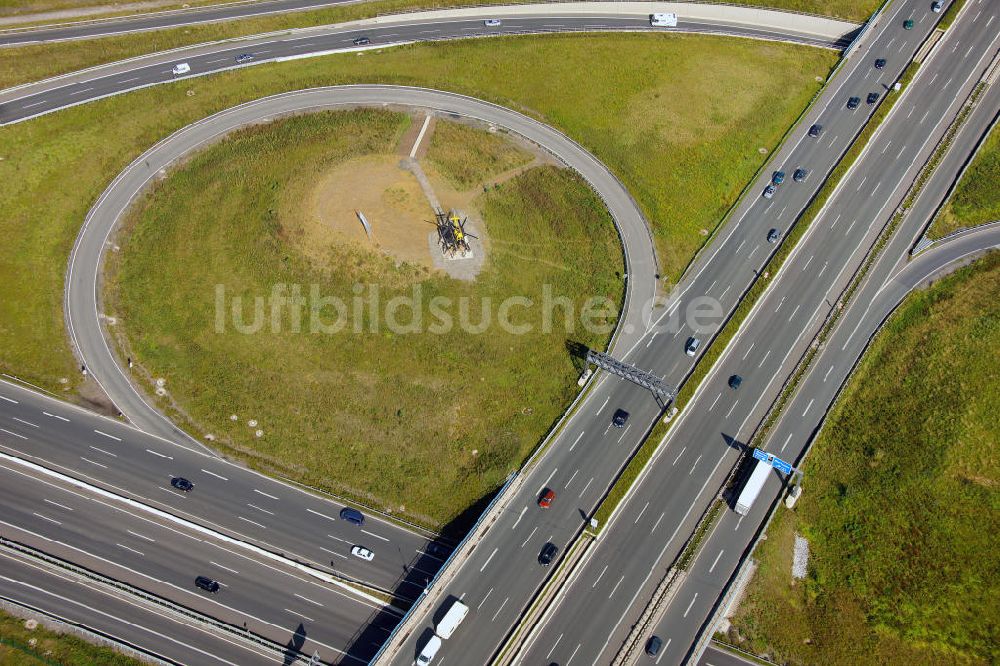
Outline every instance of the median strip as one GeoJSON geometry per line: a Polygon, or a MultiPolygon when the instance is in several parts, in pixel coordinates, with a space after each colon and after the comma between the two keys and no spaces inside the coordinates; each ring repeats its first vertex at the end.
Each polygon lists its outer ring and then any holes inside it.
{"type": "MultiPolygon", "coordinates": [[[[719,331],[682,385],[674,406],[681,411],[692,399],[700,385],[723,354],[785,262],[808,230],[842,180],[861,154],[870,139],[892,109],[920,66],[912,61],[899,76],[900,92],[885,97],[844,155],[830,173],[826,181],[786,236],[772,257],[745,293],[725,324],[719,331]]],[[[658,422],[616,481],[595,513],[599,530],[603,528],[636,481],[643,470],[678,419],[672,417],[669,422],[658,422]]]]}

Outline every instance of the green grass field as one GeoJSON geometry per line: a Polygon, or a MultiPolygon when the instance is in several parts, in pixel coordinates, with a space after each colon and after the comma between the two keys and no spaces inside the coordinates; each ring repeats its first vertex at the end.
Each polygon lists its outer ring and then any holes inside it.
{"type": "MultiPolygon", "coordinates": [[[[317,266],[287,242],[297,231],[316,174],[357,155],[390,154],[409,120],[405,115],[374,111],[313,114],[242,132],[197,157],[160,185],[130,217],[131,234],[123,234],[113,311],[121,318],[133,358],[154,377],[165,377],[173,398],[196,424],[196,432],[213,432],[224,449],[258,467],[351,496],[437,528],[494,488],[530,452],[575,394],[578,370],[565,347],[568,339],[603,349],[613,326],[622,290],[620,246],[610,218],[600,201],[573,172],[552,167],[534,168],[479,198],[491,245],[487,266],[474,283],[462,282],[337,242],[321,249],[329,256],[328,266],[317,266]],[[238,331],[229,319],[219,333],[214,284],[251,301],[280,283],[302,285],[303,295],[315,284],[321,294],[352,302],[354,284],[378,285],[382,304],[422,288],[425,320],[418,332],[394,331],[384,317],[373,330],[368,315],[361,331],[349,324],[339,333],[312,332],[305,318],[298,332],[287,315],[276,333],[269,325],[253,335],[238,331]],[[579,327],[565,328],[559,315],[551,332],[543,332],[543,284],[580,306],[590,296],[607,297],[613,305],[605,334],[591,334],[579,327]],[[494,323],[479,333],[461,331],[459,299],[469,299],[468,320],[478,326],[487,304],[496,319],[499,305],[509,296],[526,296],[538,306],[511,310],[513,322],[533,327],[521,336],[494,323]],[[454,329],[438,334],[426,303],[437,297],[454,298],[454,329]],[[256,440],[245,422],[252,417],[267,432],[256,440]]],[[[323,314],[326,324],[337,318],[332,307],[323,314]]],[[[408,323],[413,315],[406,308],[399,319],[408,323]]],[[[244,306],[245,320],[252,319],[250,306],[244,306]]]]}
{"type": "MultiPolygon", "coordinates": [[[[331,24],[418,9],[435,9],[468,5],[467,0],[374,0],[348,6],[262,17],[233,22],[210,24],[84,41],[76,41],[3,49],[0,59],[0,89],[139,55],[212,41],[305,27],[331,24]]],[[[827,15],[858,22],[864,21],[879,4],[876,0],[753,0],[743,4],[827,15]]],[[[523,0],[480,0],[480,4],[515,4],[523,0]]]]}
{"type": "Polygon", "coordinates": [[[108,648],[91,644],[75,636],[51,631],[41,626],[37,626],[33,629],[26,628],[24,620],[0,611],[0,664],[7,666],[140,666],[141,662],[108,648]]]}
{"type": "Polygon", "coordinates": [[[995,428],[1000,396],[994,389],[1000,340],[1000,254],[996,253],[908,299],[878,336],[828,420],[805,465],[804,493],[794,512],[780,511],[758,556],[762,565],[734,622],[752,650],[787,664],[985,664],[1000,661],[1000,605],[1000,553],[995,546],[1000,524],[1000,449],[995,428]],[[808,577],[797,584],[791,584],[791,542],[794,531],[810,538],[811,554],[808,577]]]}
{"type": "Polygon", "coordinates": [[[434,165],[440,174],[459,190],[467,190],[481,185],[490,177],[530,163],[534,159],[532,155],[499,134],[488,133],[460,123],[438,122],[429,143],[426,159],[434,165]]]}
{"type": "Polygon", "coordinates": [[[115,175],[142,151],[170,133],[208,114],[257,97],[282,91],[335,83],[387,82],[428,86],[470,94],[521,110],[558,127],[610,165],[650,216],[666,267],[676,275],[704,240],[699,230],[712,228],[765,157],[755,150],[761,145],[772,148],[818,87],[813,77],[825,75],[836,59],[831,52],[796,46],[703,36],[586,36],[566,35],[414,46],[363,55],[335,56],[259,67],[152,88],[84,105],[0,130],[0,206],[0,229],[7,251],[0,255],[0,278],[8,289],[0,304],[0,369],[52,390],[73,391],[79,377],[68,346],[62,315],[63,278],[69,250],[89,207],[115,175]]]}
{"type": "Polygon", "coordinates": [[[1000,130],[995,126],[990,133],[938,217],[928,231],[928,235],[933,238],[939,238],[959,229],[973,227],[989,222],[1000,220],[1000,130]]]}

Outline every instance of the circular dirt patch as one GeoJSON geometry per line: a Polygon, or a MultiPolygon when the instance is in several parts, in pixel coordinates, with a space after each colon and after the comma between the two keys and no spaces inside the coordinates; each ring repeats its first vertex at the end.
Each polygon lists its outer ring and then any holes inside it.
{"type": "Polygon", "coordinates": [[[297,239],[300,251],[314,262],[327,261],[326,248],[333,244],[349,241],[365,248],[379,249],[400,261],[431,266],[427,245],[427,234],[434,229],[431,223],[434,214],[414,174],[400,167],[400,157],[393,155],[370,155],[347,160],[319,176],[305,204],[305,214],[295,220],[303,226],[290,236],[297,239]],[[358,216],[359,210],[371,225],[372,237],[368,236],[358,216]]]}

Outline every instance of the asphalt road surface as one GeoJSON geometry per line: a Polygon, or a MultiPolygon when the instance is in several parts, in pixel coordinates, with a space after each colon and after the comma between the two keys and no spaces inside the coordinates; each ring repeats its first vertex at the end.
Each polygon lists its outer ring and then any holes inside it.
{"type": "MultiPolygon", "coordinates": [[[[797,340],[823,320],[825,292],[841,278],[843,267],[862,258],[857,251],[871,231],[864,219],[865,211],[882,207],[911,163],[927,149],[921,138],[899,137],[891,169],[874,177],[858,176],[843,209],[851,215],[833,232],[808,234],[797,253],[809,270],[776,282],[770,289],[777,311],[740,335],[748,349],[723,359],[723,367],[707,379],[699,396],[685,408],[685,415],[613,525],[604,529],[600,543],[524,659],[525,663],[604,663],[621,643],[635,601],[657,581],[648,578],[658,563],[673,560],[707,502],[704,489],[718,486],[736,459],[736,443],[749,433],[770,401],[797,356],[790,356],[797,340]],[[728,376],[741,372],[744,384],[737,393],[726,386],[728,376]]],[[[714,242],[700,255],[677,290],[677,300],[663,312],[670,313],[626,355],[626,361],[680,384],[694,363],[684,352],[685,340],[694,334],[706,341],[719,327],[722,317],[691,321],[691,310],[705,297],[721,304],[722,313],[731,312],[776,247],[765,239],[771,227],[785,235],[873,111],[863,100],[871,91],[883,98],[938,18],[922,1],[896,2],[863,41],[778,153],[714,242]],[[770,201],[760,196],[772,173],[780,168],[787,177],[770,201]],[[811,172],[804,182],[793,182],[791,173],[801,166],[811,172]],[[853,111],[844,108],[850,96],[862,96],[861,107],[853,111]],[[805,134],[814,122],[824,126],[818,139],[805,134]],[[915,30],[903,30],[903,18],[915,18],[915,30]],[[874,59],[887,58],[885,69],[875,70],[874,59]]],[[[546,541],[564,549],[581,530],[629,453],[637,447],[661,410],[646,390],[604,375],[516,496],[511,498],[502,515],[442,593],[444,599],[461,598],[474,610],[439,655],[447,665],[452,650],[477,663],[488,661],[550,571],[536,560],[546,541]],[[547,486],[557,492],[556,503],[544,512],[534,505],[539,492],[547,486]],[[611,428],[611,414],[620,407],[632,413],[628,428],[611,428]]],[[[396,663],[407,663],[425,641],[432,622],[425,621],[409,635],[396,663]]],[[[839,225],[844,213],[829,218],[839,225]]]]}
{"type": "Polygon", "coordinates": [[[209,455],[141,432],[124,424],[66,404],[0,380],[0,452],[22,458],[103,489],[125,496],[211,529],[325,571],[361,581],[412,599],[422,588],[424,571],[430,577],[448,553],[445,545],[434,555],[427,553],[428,537],[369,515],[361,528],[339,518],[340,504],[209,455]],[[365,545],[377,554],[371,563],[349,556],[354,544],[365,545]],[[186,494],[169,485],[174,477],[187,478],[195,488],[186,494]]]}
{"type": "Polygon", "coordinates": [[[373,626],[394,626],[397,617],[383,610],[381,603],[362,600],[352,593],[209,536],[49,478],[8,460],[0,460],[0,503],[4,508],[0,529],[7,538],[175,602],[236,627],[246,624],[249,631],[286,645],[298,633],[302,638],[302,649],[310,654],[317,649],[329,661],[344,663],[366,663],[381,643],[362,643],[357,639],[373,626]],[[215,595],[196,588],[193,579],[201,574],[220,582],[222,589],[215,595]]]}
{"type": "MultiPolygon", "coordinates": [[[[359,27],[334,27],[316,29],[294,36],[290,33],[184,48],[168,54],[154,54],[0,92],[0,125],[19,121],[59,109],[146,86],[232,69],[236,66],[235,57],[248,53],[255,59],[242,67],[248,67],[282,58],[299,57],[314,53],[357,49],[353,42],[360,37],[367,37],[371,42],[367,49],[402,43],[504,35],[607,30],[651,31],[646,17],[615,14],[572,16],[548,16],[509,16],[499,28],[486,28],[482,18],[448,19],[432,22],[422,18],[397,18],[391,23],[359,27]],[[186,62],[192,67],[189,74],[177,77],[172,72],[173,63],[186,62]]],[[[812,32],[780,31],[750,25],[681,21],[677,28],[670,31],[734,35],[752,38],[774,39],[827,47],[843,46],[841,39],[830,40],[819,38],[812,32]]]]}
{"type": "MultiPolygon", "coordinates": [[[[233,3],[221,6],[162,12],[121,18],[79,22],[57,26],[45,26],[0,31],[0,47],[83,39],[140,32],[246,18],[257,16],[341,5],[355,4],[360,0],[275,0],[250,4],[233,3]]],[[[565,29],[563,25],[526,24],[517,20],[515,9],[499,7],[483,8],[483,17],[516,21],[512,26],[492,26],[489,31],[484,29],[482,17],[475,20],[473,26],[462,25],[459,32],[453,32],[444,26],[431,30],[424,24],[424,30],[409,35],[417,40],[468,37],[471,30],[492,34],[525,30],[546,31],[550,28],[565,29]]],[[[604,24],[604,19],[621,19],[621,13],[608,14],[596,11],[586,17],[587,29],[603,27],[634,29],[650,29],[648,14],[635,17],[624,23],[604,24]]],[[[687,31],[728,31],[745,32],[750,26],[714,21],[692,21],[684,18],[683,11],[674,30],[687,31]]],[[[764,28],[757,30],[757,37],[801,40],[818,45],[830,45],[827,41],[805,32],[764,28]]],[[[550,24],[552,18],[562,18],[555,9],[544,19],[550,24]]],[[[803,16],[803,24],[807,25],[814,17],[803,16]]]]}
{"type": "MultiPolygon", "coordinates": [[[[659,411],[646,392],[603,378],[585,403],[587,408],[565,433],[550,455],[532,473],[532,483],[513,502],[506,528],[517,533],[513,538],[499,527],[486,540],[496,539],[496,549],[480,546],[475,556],[481,558],[481,568],[470,562],[456,580],[466,573],[492,586],[478,585],[479,604],[456,638],[471,634],[477,617],[494,625],[476,641],[492,651],[543,577],[533,559],[546,537],[564,543],[574,534],[600,498],[618,468],[659,411]],[[562,491],[553,509],[542,515],[532,507],[535,493],[557,475],[560,463],[565,463],[559,486],[562,491]],[[621,403],[632,407],[633,419],[622,431],[609,430],[610,412],[621,403]],[[496,557],[501,543],[512,551],[496,557]],[[485,577],[481,574],[492,561],[493,568],[485,577]]],[[[869,110],[863,106],[856,113],[835,113],[846,100],[845,86],[879,89],[867,59],[870,41],[850,60],[806,121],[825,120],[826,133],[816,143],[797,136],[779,151],[776,164],[793,161],[811,166],[812,173],[805,183],[786,182],[769,203],[750,196],[737,212],[737,221],[727,228],[699,259],[684,284],[675,311],[686,315],[694,295],[712,295],[722,303],[724,313],[732,308],[771,249],[763,239],[771,224],[783,232],[808,200],[818,183],[862,124],[869,110]]],[[[1,118],[8,121],[148,83],[169,80],[171,75],[159,68],[134,81],[122,74],[86,82],[91,86],[75,83],[39,94],[41,99],[24,98],[4,105],[1,118]]],[[[687,322],[661,328],[637,346],[619,345],[624,351],[633,350],[630,360],[680,379],[689,370],[691,361],[681,351],[685,335],[694,331],[687,322]]],[[[889,17],[876,30],[874,39],[898,54],[878,77],[879,82],[893,80],[929,28],[922,15],[917,29],[888,38],[889,17]]],[[[710,333],[719,325],[721,315],[703,327],[710,333]]],[[[321,46],[285,40],[310,51],[321,46]]],[[[899,7],[890,9],[891,21],[897,20],[899,7]]],[[[202,71],[200,63],[190,61],[196,74],[202,71]]],[[[480,20],[468,26],[483,31],[480,20]]],[[[919,14],[927,13],[921,4],[919,14]]]]}
{"type": "Polygon", "coordinates": [[[36,613],[54,617],[72,625],[89,629],[104,637],[185,666],[273,666],[281,661],[282,654],[219,632],[183,617],[174,615],[155,605],[141,602],[132,596],[96,588],[90,579],[77,577],[56,567],[47,567],[23,556],[5,551],[0,553],[0,600],[16,603],[36,613]]]}
{"type": "MultiPolygon", "coordinates": [[[[985,248],[1000,248],[1000,223],[974,229],[952,237],[909,260],[909,250],[948,195],[968,156],[1000,115],[1000,87],[993,85],[986,92],[955,138],[947,154],[927,182],[885,250],[875,262],[801,384],[763,448],[791,462],[800,460],[821,426],[828,410],[877,330],[911,290],[922,287],[927,280],[981,252],[985,248]]],[[[716,607],[716,601],[742,561],[784,482],[774,473],[747,518],[727,511],[702,547],[700,555],[667,611],[653,631],[666,640],[673,638],[681,645],[688,644],[716,607]]],[[[970,38],[975,34],[968,22],[955,27],[950,39],[970,38]]],[[[810,490],[807,474],[803,491],[810,490]]]]}
{"type": "MultiPolygon", "coordinates": [[[[1000,34],[984,26],[999,7],[973,2],[940,44],[827,205],[741,331],[671,433],[638,488],[620,510],[619,518],[609,527],[557,611],[534,642],[525,662],[555,661],[561,664],[605,662],[622,644],[627,633],[737,458],[739,447],[749,439],[845,285],[971,89],[996,52],[1000,34]],[[744,382],[737,392],[728,387],[726,378],[739,373],[744,382]],[[983,16],[972,20],[982,6],[983,16]]],[[[686,595],[682,587],[659,630],[664,630],[663,663],[680,663],[697,633],[684,622],[713,604],[717,595],[694,591],[686,595]]],[[[772,453],[793,458],[811,433],[809,423],[823,414],[824,396],[805,384],[788,410],[790,431],[776,431],[772,453]]],[[[881,23],[882,32],[866,50],[866,59],[889,55],[900,37],[902,18],[929,13],[923,3],[900,3],[890,8],[890,17],[881,23]]],[[[727,513],[718,532],[752,533],[756,522],[727,513]]],[[[826,373],[846,372],[852,362],[832,361],[822,369],[826,373]]],[[[834,373],[827,378],[827,391],[836,385],[834,373]]],[[[864,320],[878,322],[882,318],[869,312],[864,320]]],[[[711,569],[712,558],[699,563],[711,569]]],[[[851,94],[865,95],[865,87],[851,94]]],[[[823,385],[823,374],[814,378],[823,385]]]]}
{"type": "Polygon", "coordinates": [[[717,647],[711,646],[699,662],[700,666],[758,666],[756,662],[751,661],[717,647]]]}
{"type": "MultiPolygon", "coordinates": [[[[415,587],[441,562],[421,549],[426,541],[383,523],[378,528],[399,532],[388,537],[375,533],[359,538],[332,514],[339,506],[192,450],[168,442],[11,385],[1,385],[5,399],[0,402],[0,418],[6,419],[0,441],[7,451],[84,479],[102,487],[132,496],[228,534],[324,569],[324,555],[332,555],[330,570],[386,589],[396,585],[399,596],[411,596],[406,587],[415,587]],[[377,540],[374,549],[379,554],[374,565],[344,559],[343,549],[361,540],[377,540]],[[165,486],[174,475],[184,475],[196,483],[196,490],[186,497],[165,486]],[[87,444],[86,456],[75,449],[82,439],[87,444]],[[408,574],[406,580],[399,580],[400,569],[408,574]],[[380,541],[392,541],[392,545],[384,548],[380,541]],[[405,559],[411,552],[417,563],[405,559]]],[[[69,84],[44,93],[54,100],[41,105],[29,102],[23,105],[20,118],[170,78],[161,76],[134,79],[136,69],[131,76],[121,75],[107,87],[69,84]]],[[[545,26],[545,31],[560,29],[597,29],[601,26],[589,17],[586,26],[577,18],[545,26]]],[[[704,30],[776,38],[769,31],[711,25],[704,30]]],[[[633,276],[653,275],[653,260],[636,261],[634,251],[629,255],[633,276]]],[[[291,40],[290,55],[329,47],[324,44],[300,44],[301,40],[291,40]]],[[[458,27],[453,36],[467,37],[481,31],[481,21],[473,21],[474,29],[458,27]]],[[[586,175],[589,169],[600,173],[599,178],[609,177],[601,164],[574,165],[586,175]]],[[[623,189],[610,197],[628,201],[622,206],[635,208],[623,189]]],[[[226,57],[223,64],[205,62],[217,70],[233,66],[226,57]]],[[[4,104],[1,112],[13,120],[12,105],[4,104]]],[[[164,434],[177,437],[177,430],[167,430],[164,434]]],[[[629,334],[642,329],[637,322],[629,334]]],[[[516,23],[507,30],[521,30],[516,23]]],[[[397,95],[388,101],[401,102],[397,95]]],[[[650,278],[648,297],[653,292],[650,278]]],[[[601,192],[608,198],[607,186],[601,192]]],[[[272,108],[264,113],[279,112],[272,108]]]]}
{"type": "Polygon", "coordinates": [[[128,374],[110,350],[102,328],[103,322],[97,306],[102,256],[110,236],[127,207],[162,170],[215,139],[241,126],[289,113],[364,105],[394,104],[474,118],[505,127],[539,145],[579,173],[590,183],[609,209],[622,240],[628,275],[619,340],[634,341],[643,328],[656,288],[655,255],[649,230],[641,212],[622,184],[606,168],[578,144],[552,128],[516,112],[468,97],[439,91],[391,86],[344,86],[282,94],[238,106],[192,124],[160,142],[140,156],[115,179],[90,210],[72,251],[66,285],[66,315],[72,341],[89,371],[122,413],[144,430],[177,439],[176,428],[136,391],[128,374]]]}
{"type": "Polygon", "coordinates": [[[148,13],[125,17],[77,21],[60,25],[18,28],[12,28],[0,31],[0,47],[85,39],[242,19],[272,14],[278,14],[343,5],[355,4],[361,0],[276,0],[257,2],[236,2],[196,8],[148,13]]]}

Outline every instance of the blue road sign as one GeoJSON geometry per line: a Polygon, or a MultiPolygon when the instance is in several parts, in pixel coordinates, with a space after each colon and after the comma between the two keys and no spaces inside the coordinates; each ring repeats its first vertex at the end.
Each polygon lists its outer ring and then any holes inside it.
{"type": "Polygon", "coordinates": [[[759,461],[764,461],[780,472],[787,474],[791,474],[793,468],[789,463],[784,461],[777,457],[762,450],[756,448],[752,450],[752,456],[759,461]]]}
{"type": "Polygon", "coordinates": [[[792,465],[780,459],[775,456],[771,462],[772,466],[780,472],[787,474],[791,474],[792,470],[792,465]]]}

